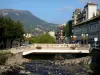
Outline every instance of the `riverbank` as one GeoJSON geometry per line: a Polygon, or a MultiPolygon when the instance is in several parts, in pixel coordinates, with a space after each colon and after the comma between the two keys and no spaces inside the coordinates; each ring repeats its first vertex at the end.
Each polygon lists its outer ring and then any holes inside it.
{"type": "MultiPolygon", "coordinates": [[[[5,51],[0,51],[0,75],[11,75],[11,74],[9,74],[10,72],[15,72],[18,73],[18,70],[21,70],[22,69],[22,65],[23,63],[30,62],[30,60],[29,59],[26,59],[22,57],[22,54],[21,53],[18,53],[18,54],[13,54],[9,52],[5,52],[5,51]],[[7,74],[4,74],[7,73],[7,74]],[[8,72],[9,72],[9,73],[8,72]]],[[[12,74],[12,75],[15,75],[15,74],[12,74]]],[[[18,75],[17,73],[16,75],[18,75]]],[[[22,74],[21,74],[22,75],[22,74]]]]}
{"type": "Polygon", "coordinates": [[[21,57],[20,56],[19,58],[20,54],[16,55],[13,55],[15,56],[11,57],[6,61],[5,65],[0,66],[0,71],[2,71],[0,75],[89,75],[88,73],[90,69],[86,67],[90,65],[88,63],[87,65],[80,63],[82,64],[78,63],[74,63],[75,61],[79,61],[80,60],[81,63],[82,61],[80,59],[84,59],[88,58],[89,61],[90,59],[90,57],[86,57],[77,59],[76,60],[72,59],[60,60],[34,60],[30,61],[25,59],[21,57]],[[71,61],[75,60],[74,61],[74,62],[71,61]]]}
{"type": "Polygon", "coordinates": [[[1,74],[0,75],[90,75],[88,73],[88,69],[82,65],[78,64],[72,64],[68,65],[70,64],[62,65],[63,64],[59,65],[55,64],[55,61],[47,60],[33,60],[33,61],[29,63],[25,63],[22,65],[18,66],[18,65],[11,67],[6,71],[1,74]]]}

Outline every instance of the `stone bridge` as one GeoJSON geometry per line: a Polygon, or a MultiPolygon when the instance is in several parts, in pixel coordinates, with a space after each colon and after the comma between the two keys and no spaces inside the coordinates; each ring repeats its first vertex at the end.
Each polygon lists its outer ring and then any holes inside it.
{"type": "Polygon", "coordinates": [[[17,54],[18,53],[22,53],[22,55],[25,55],[33,53],[33,54],[40,53],[38,54],[43,53],[41,54],[45,53],[47,54],[47,53],[51,54],[62,53],[89,53],[90,52],[90,48],[91,48],[89,44],[88,45],[78,44],[34,44],[30,45],[24,46],[13,48],[9,51],[11,51],[11,53],[17,54]]]}

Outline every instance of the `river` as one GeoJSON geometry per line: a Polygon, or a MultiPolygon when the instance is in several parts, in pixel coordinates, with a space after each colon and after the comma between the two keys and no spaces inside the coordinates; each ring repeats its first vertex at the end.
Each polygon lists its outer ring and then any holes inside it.
{"type": "MultiPolygon", "coordinates": [[[[56,64],[62,61],[64,60],[53,60],[55,59],[51,60],[47,59],[43,60],[44,59],[41,60],[37,59],[39,60],[33,59],[31,62],[25,63],[19,67],[21,67],[21,69],[19,68],[15,69],[11,71],[5,72],[7,73],[2,75],[89,75],[87,71],[89,70],[83,66],[84,65],[78,64],[56,64]]],[[[43,57],[45,56],[40,56],[43,57]]],[[[46,55],[45,57],[47,58],[46,55]]]]}
{"type": "MultiPolygon", "coordinates": [[[[56,65],[55,66],[54,61],[48,60],[34,60],[30,63],[25,63],[24,65],[27,75],[88,75],[87,70],[87,69],[82,66],[77,64],[76,66],[75,64],[69,65],[56,65]]],[[[23,73],[23,70],[22,71],[23,73]]]]}

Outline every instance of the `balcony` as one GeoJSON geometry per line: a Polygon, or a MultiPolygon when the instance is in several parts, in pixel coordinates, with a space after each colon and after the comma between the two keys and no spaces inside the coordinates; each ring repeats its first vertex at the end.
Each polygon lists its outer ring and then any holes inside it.
{"type": "Polygon", "coordinates": [[[74,18],[74,16],[71,17],[74,18]]]}
{"type": "Polygon", "coordinates": [[[83,13],[83,14],[87,12],[85,10],[81,12],[83,13]]]}

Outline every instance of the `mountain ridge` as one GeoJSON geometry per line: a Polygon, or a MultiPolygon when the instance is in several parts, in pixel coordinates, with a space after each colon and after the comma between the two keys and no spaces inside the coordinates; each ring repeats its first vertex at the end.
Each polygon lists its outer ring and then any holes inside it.
{"type": "Polygon", "coordinates": [[[58,24],[49,23],[43,20],[42,20],[31,13],[30,11],[26,10],[10,9],[0,9],[0,15],[5,16],[11,17],[13,20],[18,21],[22,21],[24,24],[25,31],[31,31],[36,28],[37,28],[39,24],[40,29],[45,30],[45,31],[49,29],[53,29],[54,28],[55,29],[58,24]]]}

